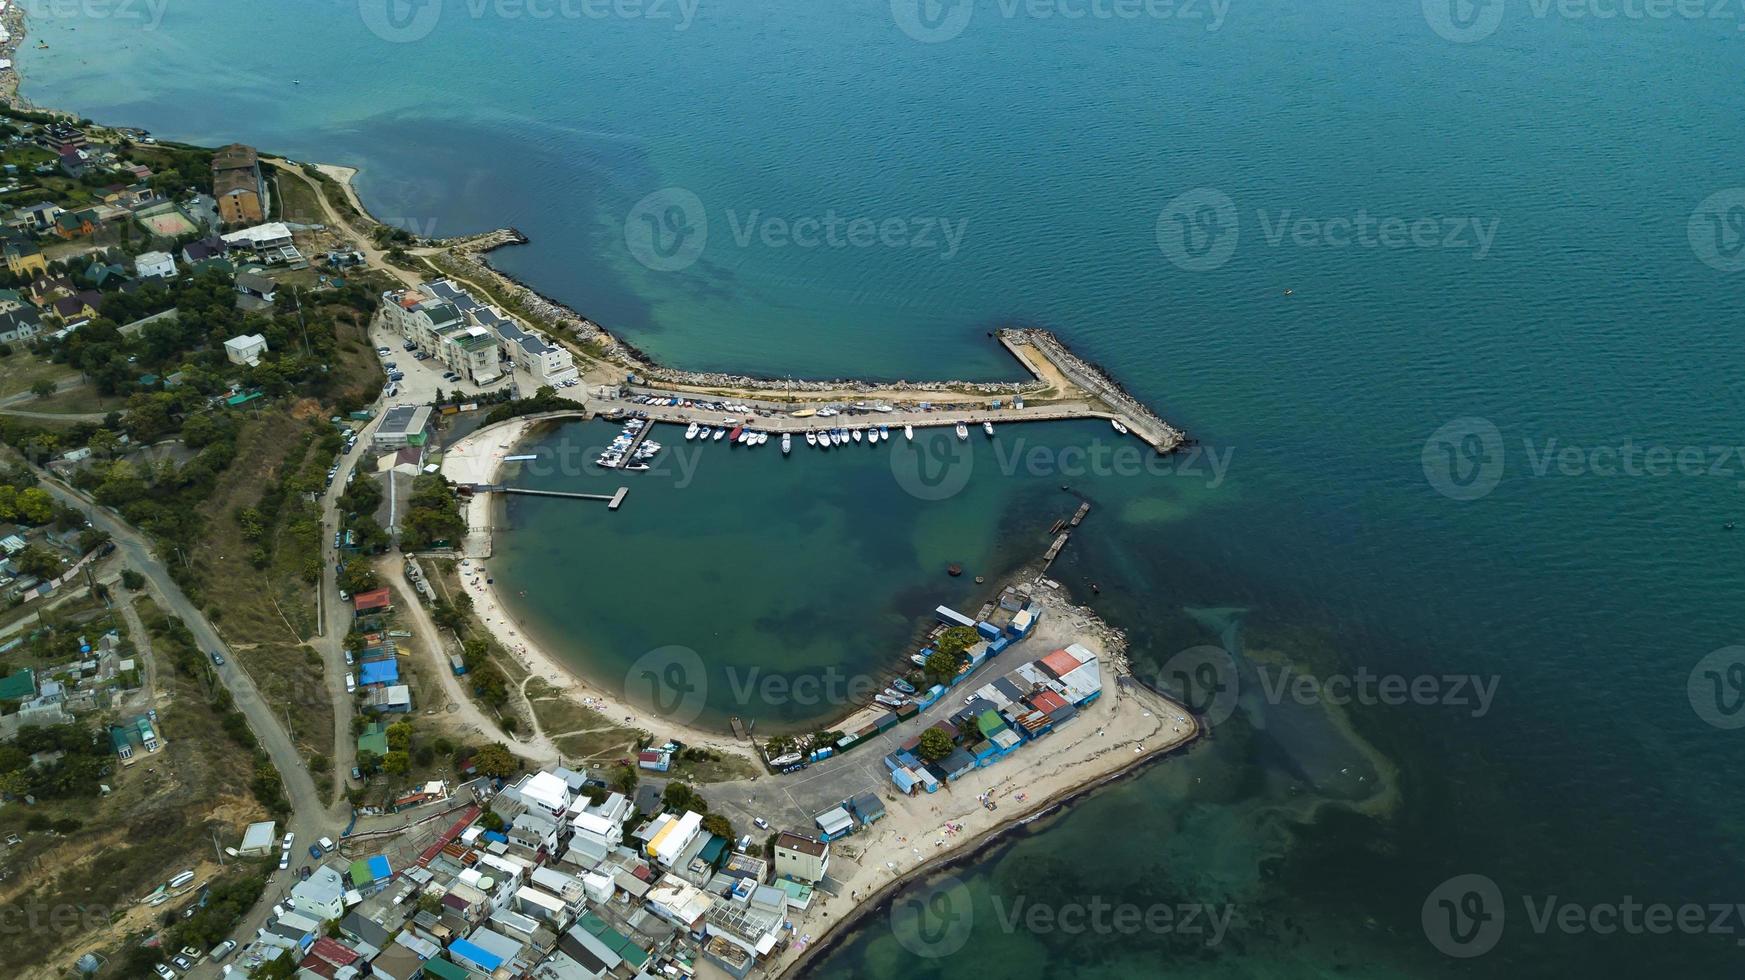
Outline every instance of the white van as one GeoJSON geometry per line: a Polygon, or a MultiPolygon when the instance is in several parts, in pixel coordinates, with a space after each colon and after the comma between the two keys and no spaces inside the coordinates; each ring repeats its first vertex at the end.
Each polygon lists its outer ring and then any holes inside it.
{"type": "Polygon", "coordinates": [[[323,853],[329,853],[334,849],[335,845],[331,838],[323,837],[319,839],[318,843],[323,853]]]}

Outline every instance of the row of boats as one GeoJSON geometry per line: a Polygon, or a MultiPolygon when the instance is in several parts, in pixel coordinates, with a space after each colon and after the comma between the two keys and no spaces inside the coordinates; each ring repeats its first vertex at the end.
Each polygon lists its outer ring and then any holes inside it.
{"type": "MultiPolygon", "coordinates": [[[[822,449],[863,442],[869,445],[876,445],[891,438],[890,426],[881,424],[863,426],[808,430],[803,434],[807,445],[822,449]]],[[[731,444],[756,446],[769,442],[770,434],[747,426],[725,422],[718,427],[691,421],[685,431],[685,440],[690,441],[727,441],[731,444]]],[[[781,446],[784,456],[792,451],[793,433],[781,433],[781,446]]],[[[969,438],[966,424],[958,423],[955,428],[957,437],[961,440],[969,438]]],[[[912,425],[903,425],[905,440],[914,440],[914,430],[912,425]]],[[[982,422],[982,429],[990,438],[993,434],[992,422],[982,422]]]]}
{"type": "Polygon", "coordinates": [[[646,471],[650,469],[649,461],[662,449],[661,444],[646,437],[645,429],[651,424],[648,419],[634,418],[627,422],[620,433],[595,461],[597,465],[611,469],[622,469],[632,471],[646,471]]]}

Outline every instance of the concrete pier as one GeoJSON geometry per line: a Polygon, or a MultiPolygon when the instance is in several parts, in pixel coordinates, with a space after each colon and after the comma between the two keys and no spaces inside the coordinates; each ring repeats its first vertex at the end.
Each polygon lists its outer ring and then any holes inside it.
{"type": "Polygon", "coordinates": [[[1184,432],[1168,424],[1093,365],[1075,355],[1049,332],[1032,329],[1009,329],[998,332],[999,341],[1033,378],[1014,386],[1025,390],[1006,394],[927,391],[895,385],[866,385],[851,395],[839,391],[827,396],[810,390],[796,392],[696,390],[683,385],[645,384],[604,386],[619,393],[615,397],[602,394],[600,385],[565,395],[583,401],[598,415],[637,414],[655,421],[684,426],[692,422],[713,426],[744,424],[774,434],[883,424],[892,428],[965,425],[973,429],[988,421],[996,427],[1017,422],[1098,419],[1120,422],[1132,436],[1165,455],[1188,443],[1184,432]],[[751,413],[677,405],[647,405],[635,399],[644,394],[750,406],[751,413]],[[796,412],[853,404],[886,405],[893,411],[846,415],[797,417],[796,412]]]}

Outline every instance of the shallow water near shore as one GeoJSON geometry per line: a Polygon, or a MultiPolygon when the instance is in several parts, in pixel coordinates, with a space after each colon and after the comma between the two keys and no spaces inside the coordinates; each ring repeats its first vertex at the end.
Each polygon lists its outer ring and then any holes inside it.
{"type": "MultiPolygon", "coordinates": [[[[113,20],[32,25],[52,46],[19,52],[27,96],[171,136],[262,147],[364,168],[358,186],[373,211],[429,234],[516,224],[535,244],[499,255],[501,265],[677,366],[801,375],[1016,377],[984,332],[995,323],[1041,322],[1231,462],[1225,480],[1108,474],[1069,481],[1098,504],[1055,575],[1131,636],[1135,670],[1170,685],[1181,651],[1226,640],[1235,608],[1243,647],[1332,675],[1365,668],[1407,678],[1467,674],[1500,678],[1494,705],[1350,705],[1351,725],[1401,770],[1398,805],[1379,816],[1323,804],[1364,798],[1342,781],[1339,741],[1249,692],[1204,748],[1095,795],[957,873],[977,902],[966,941],[948,956],[920,957],[878,916],[813,970],[816,976],[1503,976],[1736,975],[1736,936],[1537,932],[1522,901],[1724,903],[1738,898],[1739,739],[1694,711],[1686,684],[1704,654],[1739,640],[1744,576],[1723,521],[1738,518],[1740,471],[1632,474],[1585,463],[1623,444],[1697,450],[1713,463],[1735,438],[1742,399],[1738,282],[1692,252],[1691,213],[1707,196],[1738,184],[1741,48],[1732,21],[1541,19],[1510,4],[1496,36],[1468,45],[1438,37],[1418,4],[1233,6],[1220,29],[1173,21],[1037,20],[978,6],[971,26],[948,44],[915,44],[894,27],[888,3],[703,6],[692,25],[473,17],[454,4],[418,43],[385,44],[348,5],[186,2],[149,32],[113,20]],[[1103,935],[1002,927],[994,898],[1236,905],[1239,918],[1215,948],[1174,933],[1103,935]],[[961,249],[802,247],[734,234],[752,215],[819,216],[969,220],[961,249]],[[1509,913],[1496,948],[1471,960],[1446,957],[1427,935],[1422,909],[1439,883],[1468,872],[1496,880],[1509,913]],[[1174,196],[1207,185],[1239,206],[1240,240],[1227,265],[1197,273],[1169,262],[1156,243],[1160,212],[1174,196]],[[695,264],[664,274],[637,263],[625,245],[626,221],[648,193],[686,187],[706,205],[709,240],[695,264]],[[1426,439],[1462,417],[1496,425],[1504,464],[1491,493],[1458,501],[1426,479],[1426,439]],[[1493,227],[1490,246],[1381,247],[1273,232],[1294,218],[1353,219],[1359,214],[1493,227]],[[275,43],[235,58],[245,36],[275,43]],[[1576,466],[1543,463],[1574,446],[1576,466]]],[[[975,478],[943,504],[906,497],[866,447],[799,459],[709,452],[687,490],[636,477],[624,512],[568,502],[513,502],[498,582],[519,581],[529,628],[620,665],[659,643],[721,644],[723,661],[792,673],[873,662],[956,583],[937,570],[947,557],[992,570],[1030,554],[1063,480],[985,478],[979,442],[975,478]]],[[[1037,427],[1036,444],[1082,444],[1091,431],[1037,427]]]]}

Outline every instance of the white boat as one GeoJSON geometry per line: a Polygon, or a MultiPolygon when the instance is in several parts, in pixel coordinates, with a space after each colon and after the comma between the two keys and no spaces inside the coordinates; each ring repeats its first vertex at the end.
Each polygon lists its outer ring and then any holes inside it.
{"type": "Polygon", "coordinates": [[[818,444],[817,436],[816,432],[808,430],[805,436],[808,445],[815,446],[818,444]]]}
{"type": "Polygon", "coordinates": [[[960,422],[956,424],[955,429],[956,436],[961,440],[966,440],[968,436],[968,431],[966,425],[960,422]]]}
{"type": "Polygon", "coordinates": [[[784,455],[788,455],[791,450],[791,434],[787,433],[783,433],[781,441],[781,450],[784,455]]]}
{"type": "Polygon", "coordinates": [[[888,426],[884,425],[880,425],[878,431],[880,441],[888,441],[890,437],[888,426]]]}
{"type": "Polygon", "coordinates": [[[1128,428],[1118,419],[1111,419],[1111,425],[1117,432],[1123,435],[1127,435],[1129,432],[1128,428]]]}
{"type": "Polygon", "coordinates": [[[914,437],[914,433],[913,426],[906,424],[904,428],[905,439],[912,441],[914,437]]]}
{"type": "Polygon", "coordinates": [[[688,441],[693,440],[698,435],[700,428],[698,424],[693,421],[688,426],[685,432],[685,439],[688,441]]]}
{"type": "Polygon", "coordinates": [[[918,652],[910,655],[911,662],[917,666],[925,666],[927,658],[922,654],[918,652]]]}
{"type": "Polygon", "coordinates": [[[712,441],[719,441],[726,434],[726,430],[722,428],[713,429],[710,437],[712,441]]]}
{"type": "Polygon", "coordinates": [[[992,437],[994,430],[991,422],[985,421],[982,424],[982,429],[987,436],[992,437]]]}
{"type": "Polygon", "coordinates": [[[755,434],[754,445],[761,445],[767,443],[769,439],[769,434],[764,432],[759,432],[755,434]]]}
{"type": "Polygon", "coordinates": [[[834,429],[831,437],[833,445],[840,446],[847,440],[842,429],[834,429]]]}
{"type": "Polygon", "coordinates": [[[858,427],[852,431],[852,439],[856,442],[860,442],[863,438],[863,434],[861,429],[858,427]]]}

